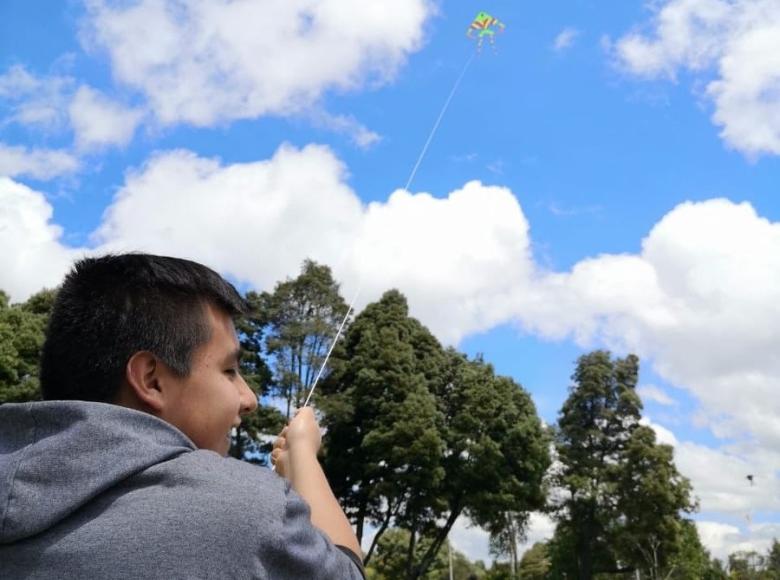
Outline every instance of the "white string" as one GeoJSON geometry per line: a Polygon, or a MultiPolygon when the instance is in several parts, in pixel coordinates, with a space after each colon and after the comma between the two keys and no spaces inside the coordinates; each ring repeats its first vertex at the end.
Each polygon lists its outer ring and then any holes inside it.
{"type": "Polygon", "coordinates": [[[337,332],[333,340],[311,388],[302,407],[307,407],[322,374],[333,350],[354,307],[356,301],[361,289],[361,285],[359,285],[357,290],[353,297],[353,298],[337,332]]]}
{"type": "MultiPolygon", "coordinates": [[[[473,52],[465,64],[441,110],[406,183],[404,190],[408,190],[434,136],[468,68],[477,54],[473,52]]],[[[334,348],[350,315],[354,309],[354,305],[359,295],[362,288],[362,280],[361,280],[351,302],[338,330],[333,340],[311,388],[304,402],[303,407],[307,407],[334,348]]],[[[276,471],[276,466],[272,463],[271,471],[276,471]]]]}
{"type": "Polygon", "coordinates": [[[441,110],[437,119],[419,156],[407,181],[404,189],[408,191],[412,181],[433,138],[445,113],[461,82],[469,66],[477,54],[473,51],[470,57],[464,66],[451,91],[441,110]]]}

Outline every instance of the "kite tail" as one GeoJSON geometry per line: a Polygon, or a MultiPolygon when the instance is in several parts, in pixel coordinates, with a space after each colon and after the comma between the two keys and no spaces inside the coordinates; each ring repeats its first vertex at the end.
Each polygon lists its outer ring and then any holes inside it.
{"type": "Polygon", "coordinates": [[[475,58],[476,52],[472,52],[465,64],[441,110],[437,119],[415,164],[404,188],[406,190],[408,190],[432,140],[447,110],[449,105],[457,90],[469,66],[475,58]]]}

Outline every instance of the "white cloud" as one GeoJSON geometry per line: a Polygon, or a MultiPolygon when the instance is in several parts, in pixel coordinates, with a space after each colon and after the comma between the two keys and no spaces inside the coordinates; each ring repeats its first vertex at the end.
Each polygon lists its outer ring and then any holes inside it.
{"type": "MultiPolygon", "coordinates": [[[[461,516],[455,523],[449,535],[449,539],[454,549],[464,554],[472,561],[481,560],[488,565],[496,558],[489,553],[489,535],[486,531],[470,525],[467,518],[461,516]]],[[[518,551],[521,555],[536,543],[548,540],[553,536],[555,528],[555,522],[546,515],[534,512],[530,514],[525,541],[518,544],[518,551]]],[[[498,558],[499,561],[507,558],[498,558]]]]}
{"type": "Polygon", "coordinates": [[[637,389],[638,393],[643,401],[652,401],[665,406],[674,406],[678,403],[673,398],[669,396],[667,392],[660,388],[654,385],[640,385],[637,389]]]}
{"type": "Polygon", "coordinates": [[[86,46],[107,51],[116,80],[142,92],[162,124],[185,122],[203,126],[268,114],[295,114],[316,102],[326,90],[346,91],[391,80],[408,56],[422,45],[424,23],[436,10],[430,0],[401,0],[390,3],[380,0],[277,0],[260,3],[202,0],[196,3],[183,3],[166,0],[145,0],[132,4],[99,0],[90,0],[82,37],[86,46]]]}
{"type": "Polygon", "coordinates": [[[669,445],[675,448],[679,443],[673,432],[659,424],[655,423],[646,416],[639,420],[641,424],[649,426],[654,430],[656,437],[656,441],[661,444],[669,445]]]}
{"type": "Polygon", "coordinates": [[[752,156],[764,153],[780,154],[780,4],[774,0],[667,0],[659,5],[652,24],[653,33],[647,35],[633,31],[620,39],[615,46],[616,56],[628,71],[641,76],[674,78],[679,70],[687,69],[702,77],[707,83],[707,94],[715,104],[714,122],[722,128],[721,137],[732,147],[752,156]]]}
{"type": "Polygon", "coordinates": [[[106,249],[135,248],[170,252],[199,259],[264,289],[295,270],[306,256],[331,264],[346,285],[346,296],[362,285],[360,305],[377,298],[385,289],[398,287],[407,294],[412,308],[443,339],[454,342],[468,332],[489,327],[508,317],[513,289],[531,272],[528,250],[527,224],[517,201],[505,188],[487,187],[473,181],[444,199],[397,190],[385,203],[376,202],[363,209],[357,196],[343,182],[345,169],[326,147],[311,146],[301,150],[283,146],[271,161],[229,166],[182,151],[162,154],[128,177],[95,236],[95,242],[106,249]],[[235,251],[236,247],[252,248],[252,261],[235,251]],[[186,215],[176,218],[186,206],[186,215]]]}
{"type": "Polygon", "coordinates": [[[564,51],[569,48],[572,47],[580,33],[576,28],[570,27],[566,27],[557,35],[553,43],[553,47],[555,51],[560,52],[564,51]]]}
{"type": "Polygon", "coordinates": [[[316,110],[312,113],[309,113],[309,117],[314,126],[323,128],[332,131],[336,133],[348,135],[357,146],[363,149],[367,149],[381,141],[381,136],[363,125],[351,115],[333,115],[323,110],[316,110]]]}
{"type": "Polygon", "coordinates": [[[718,522],[708,521],[697,521],[696,525],[702,542],[711,552],[712,556],[718,558],[725,563],[728,559],[728,555],[737,551],[755,551],[763,554],[767,552],[771,545],[772,539],[780,536],[780,524],[765,524],[750,526],[745,532],[735,526],[718,522]]]}
{"type": "Polygon", "coordinates": [[[53,287],[59,284],[78,252],[63,246],[61,240],[62,228],[51,223],[52,209],[42,194],[33,190],[6,177],[0,177],[0,246],[3,250],[0,254],[0,288],[10,294],[12,301],[21,301],[44,287],[53,287]]]}
{"type": "Polygon", "coordinates": [[[140,110],[126,107],[108,98],[102,93],[82,84],[76,92],[70,104],[69,109],[70,120],[75,134],[76,146],[81,149],[88,149],[114,145],[123,146],[130,141],[143,114],[140,110]]]}
{"type": "Polygon", "coordinates": [[[65,113],[69,96],[72,91],[73,79],[63,76],[54,75],[46,77],[40,77],[32,74],[20,65],[13,65],[7,72],[0,76],[0,99],[10,103],[10,114],[3,121],[7,123],[12,122],[26,126],[51,131],[62,129],[65,125],[67,120],[65,113]]]}
{"type": "Polygon", "coordinates": [[[45,180],[75,172],[79,167],[79,160],[66,151],[46,149],[31,149],[21,146],[11,146],[0,143],[0,176],[14,177],[21,176],[26,176],[38,179],[45,180]]]}
{"type": "Polygon", "coordinates": [[[683,203],[665,216],[644,240],[641,255],[607,255],[581,261],[568,273],[550,273],[529,291],[523,288],[517,296],[518,317],[526,327],[551,337],[573,336],[583,345],[604,344],[620,351],[631,350],[650,360],[660,375],[676,386],[687,388],[703,403],[704,412],[718,435],[738,438],[750,434],[764,445],[780,445],[780,427],[775,418],[780,412],[778,376],[780,361],[773,353],[780,334],[780,289],[774,281],[780,278],[780,225],[760,217],[748,203],[736,204],[722,199],[699,203],[683,203]]]}

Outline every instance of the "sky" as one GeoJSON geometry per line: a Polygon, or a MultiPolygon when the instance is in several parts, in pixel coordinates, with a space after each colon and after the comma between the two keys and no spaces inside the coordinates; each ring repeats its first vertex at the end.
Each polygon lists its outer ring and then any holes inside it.
{"type": "MultiPolygon", "coordinates": [[[[195,259],[213,267],[242,289],[271,290],[276,282],[296,275],[305,257],[330,265],[347,298],[357,294],[358,309],[395,287],[408,297],[411,311],[444,343],[484,357],[529,390],[544,421],[553,423],[566,396],[577,357],[597,347],[640,356],[645,419],[674,450],[677,466],[692,482],[701,507],[695,518],[704,544],[719,558],[737,549],[765,549],[780,532],[780,194],[780,7],[776,0],[581,0],[454,2],[427,0],[139,0],[1,1],[0,9],[0,285],[16,302],[58,283],[76,258],[113,251],[140,250],[195,259]],[[501,20],[505,29],[479,49],[465,31],[479,10],[501,20]]],[[[486,534],[460,521],[452,536],[455,548],[488,561],[486,534]]],[[[528,543],[553,533],[549,519],[533,515],[528,543]]]]}

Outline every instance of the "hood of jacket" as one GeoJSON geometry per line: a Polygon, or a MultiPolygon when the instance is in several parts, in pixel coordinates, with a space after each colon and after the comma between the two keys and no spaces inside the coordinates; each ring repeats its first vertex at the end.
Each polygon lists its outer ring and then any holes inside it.
{"type": "Polygon", "coordinates": [[[0,405],[0,544],[11,543],[45,531],[103,492],[125,479],[150,467],[195,449],[190,439],[170,424],[149,414],[115,405],[80,401],[46,401],[30,403],[0,405]]]}

